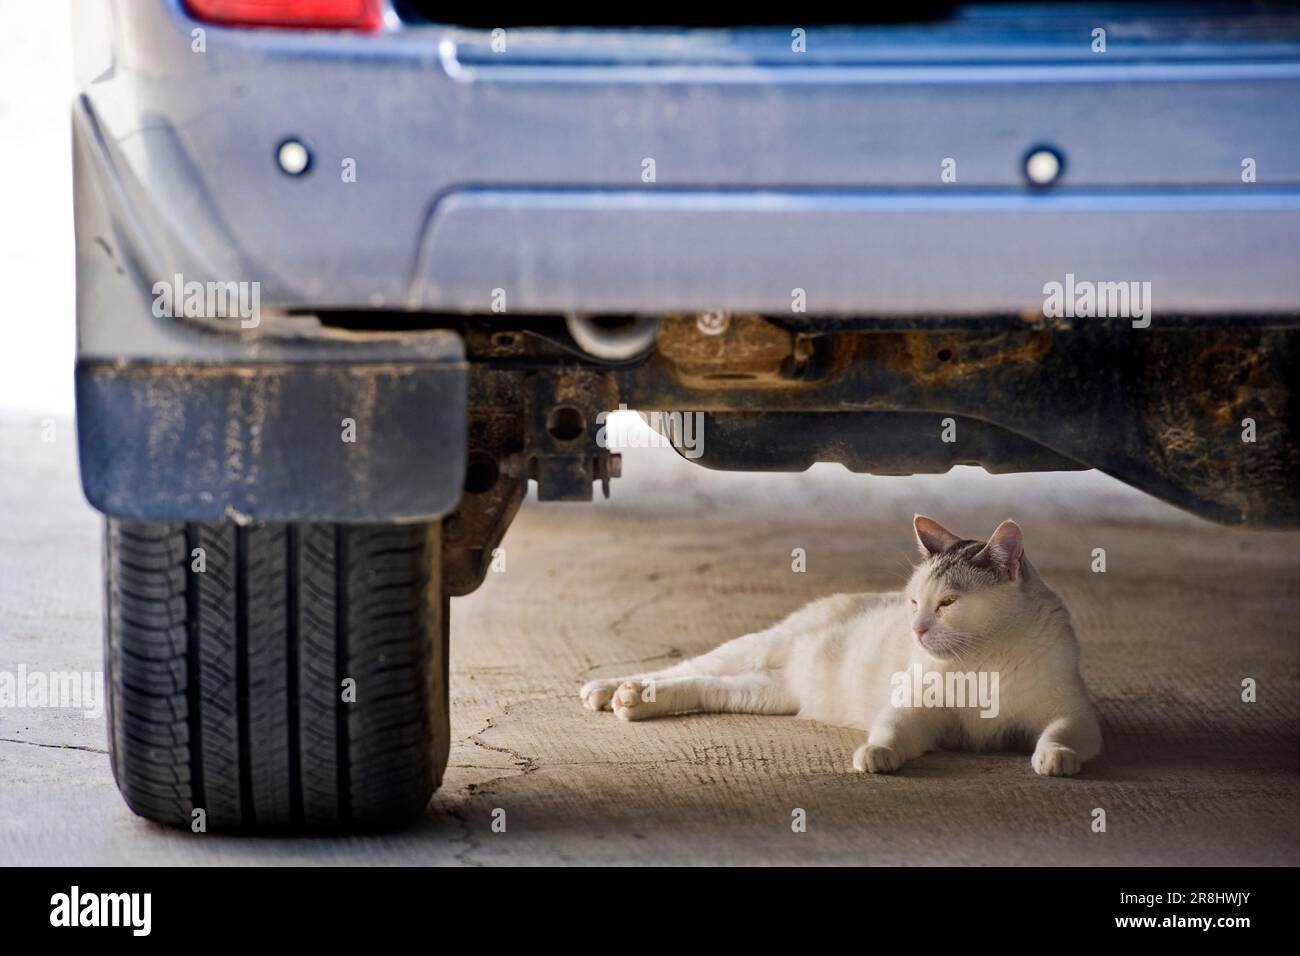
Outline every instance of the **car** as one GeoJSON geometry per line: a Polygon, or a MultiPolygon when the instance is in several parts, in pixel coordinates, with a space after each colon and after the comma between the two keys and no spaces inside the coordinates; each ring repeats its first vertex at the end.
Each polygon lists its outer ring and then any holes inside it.
{"type": "Polygon", "coordinates": [[[113,775],[130,808],[144,817],[192,830],[341,832],[396,826],[421,816],[447,765],[449,601],[479,588],[531,484],[542,501],[588,501],[621,470],[610,411],[650,413],[667,443],[704,468],[799,471],[823,460],[878,474],[938,473],[968,463],[996,472],[1096,469],[1209,520],[1265,528],[1298,526],[1295,395],[1300,268],[1300,19],[1294,6],[928,4],[880,18],[869,7],[707,15],[691,5],[644,5],[615,18],[495,6],[484,13],[413,0],[80,0],[76,13],[78,94],[72,107],[77,265],[76,391],[80,469],[86,499],[105,516],[105,635],[113,775]]]}

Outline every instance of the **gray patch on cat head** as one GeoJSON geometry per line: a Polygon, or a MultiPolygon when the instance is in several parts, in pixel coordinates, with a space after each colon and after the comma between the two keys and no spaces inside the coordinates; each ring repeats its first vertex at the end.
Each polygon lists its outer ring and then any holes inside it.
{"type": "Polygon", "coordinates": [[[928,560],[930,578],[941,580],[948,589],[960,592],[969,592],[1005,583],[1008,577],[987,560],[976,560],[977,556],[985,547],[985,542],[961,539],[943,552],[932,556],[928,560]]]}

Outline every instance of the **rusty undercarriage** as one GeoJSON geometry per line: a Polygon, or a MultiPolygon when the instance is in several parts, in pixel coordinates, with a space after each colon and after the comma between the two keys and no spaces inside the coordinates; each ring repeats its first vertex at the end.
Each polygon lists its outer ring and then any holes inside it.
{"type": "Polygon", "coordinates": [[[1050,322],[1039,318],[921,323],[784,322],[759,315],[665,316],[653,347],[630,361],[602,362],[579,350],[557,320],[488,318],[458,322],[471,367],[469,453],[465,495],[444,524],[444,571],[449,594],[465,594],[477,587],[532,478],[542,500],[589,500],[594,486],[619,475],[619,460],[594,427],[611,409],[701,413],[705,440],[692,460],[715,469],[801,471],[818,461],[838,462],[853,471],[881,474],[937,473],[959,464],[979,465],[991,472],[1096,469],[1213,521],[1267,527],[1294,527],[1300,510],[1295,476],[1300,463],[1292,388],[1299,332],[1291,319],[1216,322],[1167,320],[1148,329],[1132,329],[1127,321],[1050,322]]]}

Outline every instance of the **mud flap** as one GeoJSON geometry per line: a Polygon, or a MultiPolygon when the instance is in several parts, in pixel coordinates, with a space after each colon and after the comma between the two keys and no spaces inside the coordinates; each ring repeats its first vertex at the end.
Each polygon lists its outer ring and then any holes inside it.
{"type": "Polygon", "coordinates": [[[223,364],[81,362],[76,373],[79,452],[84,493],[93,506],[107,515],[163,521],[310,522],[393,522],[430,520],[453,509],[460,497],[466,465],[467,373],[458,336],[436,349],[397,348],[383,361],[373,346],[351,360],[345,346],[298,360],[223,364]]]}

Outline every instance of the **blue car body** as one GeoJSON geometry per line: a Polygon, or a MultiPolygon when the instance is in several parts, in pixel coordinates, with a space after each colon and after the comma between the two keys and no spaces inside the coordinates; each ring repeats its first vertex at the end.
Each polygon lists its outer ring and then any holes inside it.
{"type": "MultiPolygon", "coordinates": [[[[456,25],[384,4],[382,29],[372,33],[239,28],[199,21],[182,0],[85,0],[77,5],[79,96],[75,104],[79,303],[78,400],[84,485],[92,504],[111,515],[188,520],[413,520],[448,513],[460,498],[468,457],[471,364],[455,316],[531,316],[721,314],[791,315],[794,300],[824,328],[906,320],[916,329],[1043,314],[1046,283],[1059,280],[1144,281],[1159,316],[1291,329],[1300,306],[1300,28],[1296,12],[1124,5],[970,5],[919,22],[731,27],[456,25]],[[255,283],[268,320],[252,332],[220,316],[158,316],[156,284],[179,281],[255,283]],[[428,328],[374,336],[314,328],[301,317],[334,313],[439,316],[428,328]],[[360,407],[373,442],[365,461],[341,462],[321,450],[347,413],[360,407]],[[1026,178],[1026,157],[1047,150],[1061,166],[1049,184],[1026,178]],[[310,165],[294,174],[277,160],[285,143],[304,149],[310,165]]],[[[1164,486],[1069,442],[1038,436],[1046,447],[1171,497],[1164,486]]],[[[1253,505],[1210,505],[1193,495],[1180,503],[1222,520],[1251,520],[1253,505]]],[[[901,399],[895,407],[945,411],[945,405],[901,399]]],[[[996,421],[998,416],[970,406],[951,410],[996,421]]]]}

